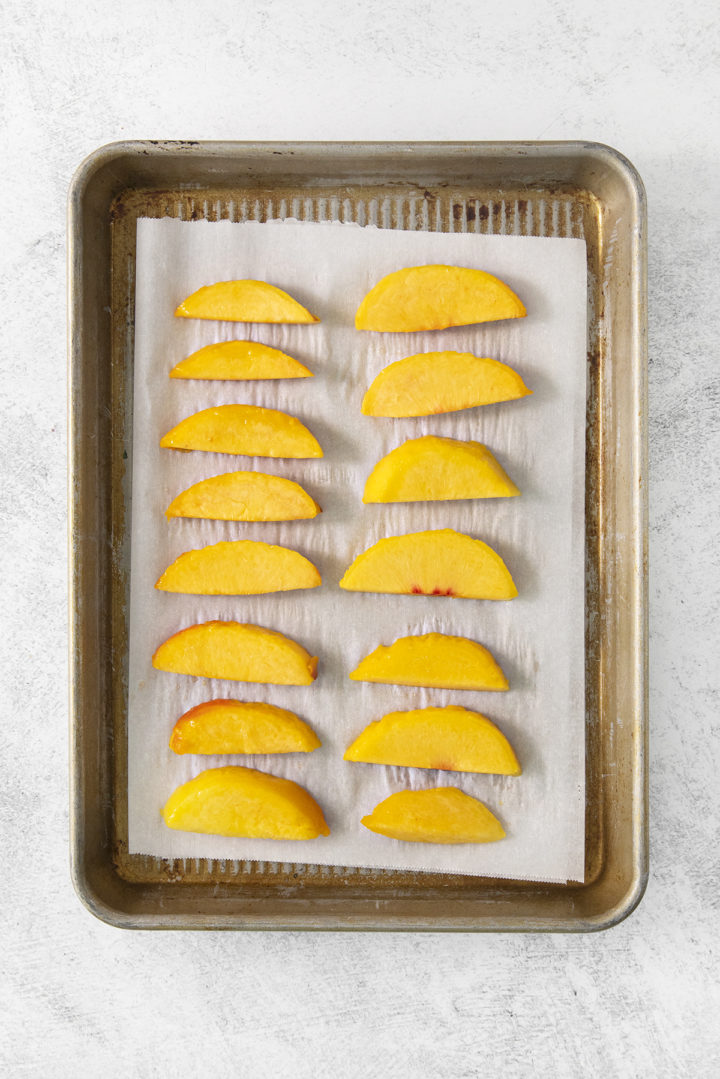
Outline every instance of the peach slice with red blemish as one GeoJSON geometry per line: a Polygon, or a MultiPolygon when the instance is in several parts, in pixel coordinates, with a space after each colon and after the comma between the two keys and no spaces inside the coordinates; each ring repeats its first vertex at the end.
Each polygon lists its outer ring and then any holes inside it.
{"type": "Polygon", "coordinates": [[[482,541],[451,529],[440,529],[384,538],[356,557],[340,581],[340,587],[346,590],[363,592],[447,596],[496,600],[512,599],[518,594],[514,581],[502,558],[488,545],[482,541]]]}

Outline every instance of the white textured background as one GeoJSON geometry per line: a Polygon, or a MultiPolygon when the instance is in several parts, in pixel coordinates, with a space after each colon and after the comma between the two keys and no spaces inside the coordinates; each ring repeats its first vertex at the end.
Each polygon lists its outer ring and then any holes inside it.
{"type": "Polygon", "coordinates": [[[720,455],[718,142],[720,35],[715,0],[596,3],[531,0],[500,5],[468,0],[196,2],[5,0],[0,7],[0,158],[3,162],[0,327],[2,500],[0,506],[3,642],[0,658],[2,863],[0,973],[0,1073],[10,1076],[107,1077],[380,1077],[715,1077],[720,1071],[718,949],[718,459],[720,455]],[[131,934],[108,928],[87,915],[72,893],[67,870],[65,435],[65,198],[72,170],[97,145],[120,138],[339,139],[589,139],[611,143],[630,157],[647,183],[650,208],[651,684],[652,875],[646,898],[628,922],[591,937],[354,935],[131,934]]]}

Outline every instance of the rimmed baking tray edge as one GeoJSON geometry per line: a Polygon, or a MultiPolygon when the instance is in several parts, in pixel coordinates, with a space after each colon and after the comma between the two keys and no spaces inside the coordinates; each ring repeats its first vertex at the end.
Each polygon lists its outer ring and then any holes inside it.
{"type": "Polygon", "coordinates": [[[70,635],[71,845],[72,878],[79,896],[90,911],[109,924],[130,928],[374,930],[590,931],[614,926],[633,910],[644,894],[648,871],[647,715],[646,308],[646,209],[643,185],[633,166],[617,151],[597,143],[415,143],[411,144],[123,142],[99,148],[77,170],[69,194],[69,286],[71,631],[70,635]],[[624,775],[622,806],[609,789],[602,801],[603,862],[586,885],[549,885],[475,878],[474,896],[425,887],[426,877],[389,895],[375,877],[339,883],[317,895],[288,878],[280,888],[246,887],[239,877],[219,888],[218,882],[168,871],[166,881],[135,879],[120,871],[114,833],[113,740],[118,730],[108,723],[109,696],[118,680],[101,656],[103,611],[111,599],[107,548],[118,540],[105,528],[111,492],[100,436],[109,402],[101,396],[116,378],[97,359],[117,360],[108,350],[114,314],[110,304],[98,305],[91,267],[110,266],[111,217],[118,214],[117,196],[133,185],[157,192],[214,191],[242,179],[252,189],[263,180],[307,187],[339,180],[409,184],[419,189],[434,178],[438,189],[477,184],[477,191],[525,190],[530,201],[542,192],[577,190],[594,203],[598,222],[596,339],[596,354],[588,359],[603,368],[597,410],[606,416],[598,451],[598,541],[605,552],[607,611],[599,603],[599,651],[610,655],[610,670],[599,667],[600,680],[616,675],[609,700],[602,696],[601,782],[613,784],[612,769],[624,775]],[[618,702],[623,705],[614,717],[603,714],[618,702]],[[620,630],[620,641],[611,645],[609,634],[620,630]]]}

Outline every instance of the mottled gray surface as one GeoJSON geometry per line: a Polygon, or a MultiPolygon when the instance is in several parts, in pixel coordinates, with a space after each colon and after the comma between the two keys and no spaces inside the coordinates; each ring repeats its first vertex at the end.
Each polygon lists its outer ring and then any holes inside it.
{"type": "Polygon", "coordinates": [[[0,1071],[10,1076],[309,1076],[408,1077],[533,1076],[710,1077],[720,1072],[718,961],[717,481],[719,452],[717,139],[719,34],[715,3],[523,2],[503,7],[460,0],[237,3],[129,0],[125,4],[6,0],[0,9],[0,127],[4,161],[1,319],[3,504],[0,513],[4,590],[2,831],[3,835],[0,1071]],[[646,898],[631,919],[605,934],[587,937],[130,934],[107,928],[83,911],[72,892],[67,871],[65,491],[65,196],[72,169],[97,144],[125,138],[594,139],[615,145],[630,157],[646,181],[650,207],[652,875],[646,898]]]}

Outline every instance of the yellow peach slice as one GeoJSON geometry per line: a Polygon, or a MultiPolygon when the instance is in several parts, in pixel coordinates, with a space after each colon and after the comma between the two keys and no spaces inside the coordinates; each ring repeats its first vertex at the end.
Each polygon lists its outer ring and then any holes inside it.
{"type": "Polygon", "coordinates": [[[256,625],[216,620],[190,626],[172,635],[157,649],[152,658],[152,665],[159,670],[202,677],[271,684],[296,685],[311,685],[317,674],[317,657],[312,657],[301,645],[280,633],[256,625]]]}
{"type": "Polygon", "coordinates": [[[363,503],[384,503],[492,498],[518,496],[520,492],[489,450],[481,443],[431,435],[410,439],[389,453],[376,464],[365,484],[363,503]]]}
{"type": "Polygon", "coordinates": [[[485,716],[458,706],[445,706],[390,713],[366,727],[345,752],[343,759],[356,762],[491,774],[520,775],[521,769],[512,747],[500,730],[485,716]]]}
{"type": "Polygon", "coordinates": [[[380,646],[362,660],[349,677],[354,681],[461,690],[505,691],[510,687],[507,678],[489,651],[479,643],[464,637],[435,633],[402,637],[389,646],[380,646]]]}
{"type": "Polygon", "coordinates": [[[532,393],[513,369],[497,360],[475,356],[471,353],[454,351],[439,351],[415,354],[390,364],[377,375],[364,396],[361,411],[365,415],[397,418],[423,416],[455,411],[521,398],[532,393]]]}
{"type": "Polygon", "coordinates": [[[526,316],[526,309],[514,292],[498,278],[481,270],[445,265],[425,265],[401,269],[382,278],[366,295],[356,313],[355,326],[360,330],[407,332],[443,329],[450,327],[526,316]]]}
{"type": "Polygon", "coordinates": [[[213,344],[200,349],[178,363],[170,372],[170,378],[204,380],[248,380],[289,379],[313,377],[312,372],[299,361],[275,348],[253,341],[232,340],[213,344]]]}
{"type": "Polygon", "coordinates": [[[238,455],[278,458],[321,458],[323,451],[314,436],[297,418],[278,410],[243,404],[228,404],[202,410],[184,419],[161,438],[160,447],[187,450],[197,450],[238,455]]]}
{"type": "Polygon", "coordinates": [[[442,787],[425,790],[396,792],[377,805],[371,814],[362,818],[361,823],[371,831],[389,838],[406,841],[445,844],[480,843],[497,841],[505,837],[505,832],[500,822],[483,803],[454,787],[442,787]]]}
{"type": "Polygon", "coordinates": [[[252,522],[282,521],[310,519],[322,512],[320,507],[299,484],[284,477],[252,471],[236,471],[207,478],[182,491],[170,504],[165,514],[168,519],[179,517],[252,522]]]}
{"type": "Polygon", "coordinates": [[[348,568],[340,582],[340,587],[346,590],[379,593],[428,595],[497,600],[513,599],[519,593],[504,562],[494,550],[482,541],[451,529],[440,529],[384,538],[359,555],[348,568]]]}
{"type": "Polygon", "coordinates": [[[175,723],[169,743],[170,749],[177,754],[267,754],[301,752],[311,752],[322,745],[311,727],[291,711],[262,702],[243,702],[232,699],[214,699],[200,704],[186,712],[175,723]]]}
{"type": "Polygon", "coordinates": [[[154,587],[165,592],[213,595],[253,595],[318,587],[322,582],[316,567],[306,558],[292,549],[259,541],[242,540],[238,541],[225,541],[183,553],[164,571],[154,587]]]}
{"type": "Polygon", "coordinates": [[[305,789],[294,782],[253,769],[240,766],[227,766],[206,770],[174,791],[163,808],[163,817],[167,826],[177,830],[200,833],[253,838],[303,840],[329,835],[329,830],[320,806],[305,789]]]}
{"type": "Polygon", "coordinates": [[[259,280],[244,279],[216,283],[199,288],[184,300],[175,311],[176,317],[255,323],[318,323],[318,319],[287,293],[273,285],[259,280]]]}

